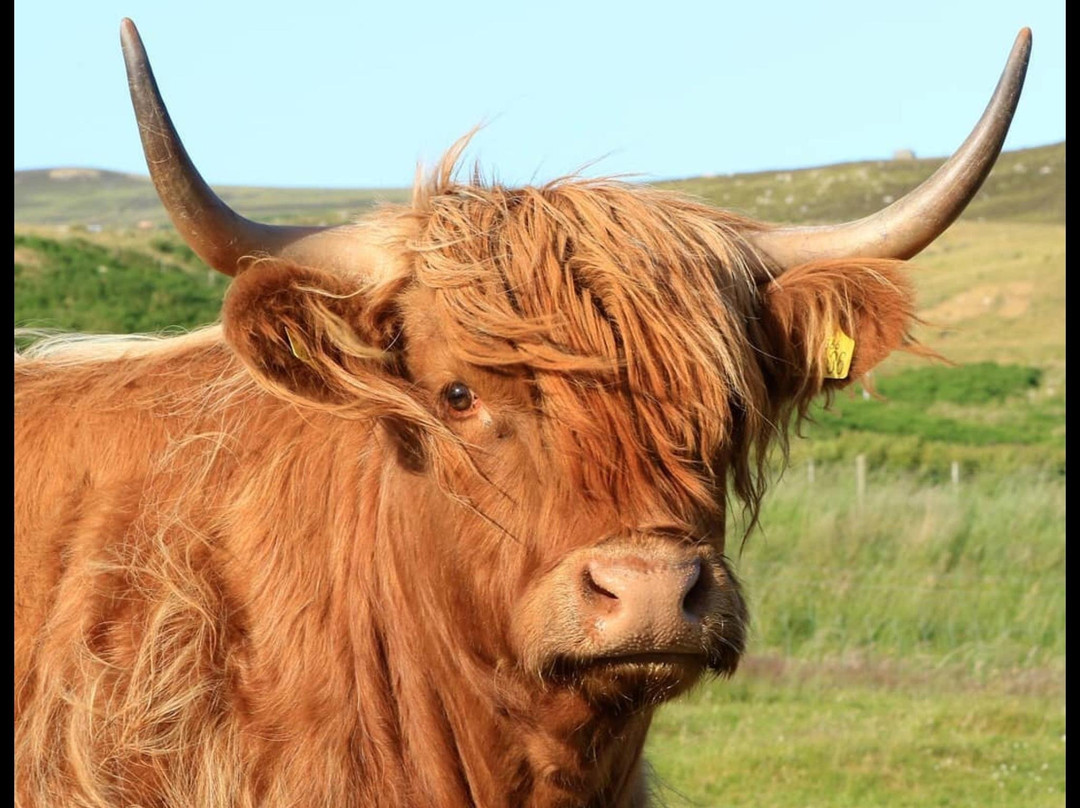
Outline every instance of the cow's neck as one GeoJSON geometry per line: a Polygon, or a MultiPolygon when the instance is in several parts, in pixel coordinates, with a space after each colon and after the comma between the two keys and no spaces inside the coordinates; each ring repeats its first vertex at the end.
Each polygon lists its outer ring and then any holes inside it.
{"type": "Polygon", "coordinates": [[[513,716],[506,729],[506,736],[520,743],[531,774],[530,789],[525,805],[551,806],[581,803],[590,806],[618,806],[622,808],[645,805],[645,793],[641,759],[646,734],[651,717],[651,710],[639,711],[630,716],[614,717],[598,713],[575,693],[563,691],[541,696],[528,714],[513,716]]]}
{"type": "MultiPolygon", "coordinates": [[[[428,791],[418,801],[432,800],[435,804],[464,804],[542,808],[573,805],[630,808],[645,804],[641,765],[642,749],[652,713],[650,708],[617,717],[589,705],[577,692],[564,688],[541,688],[523,676],[472,663],[466,671],[449,660],[461,660],[454,648],[445,648],[431,659],[425,677],[401,671],[393,658],[386,659],[397,691],[387,694],[397,706],[403,769],[428,791]]],[[[403,664],[411,671],[412,659],[403,664]]]]}

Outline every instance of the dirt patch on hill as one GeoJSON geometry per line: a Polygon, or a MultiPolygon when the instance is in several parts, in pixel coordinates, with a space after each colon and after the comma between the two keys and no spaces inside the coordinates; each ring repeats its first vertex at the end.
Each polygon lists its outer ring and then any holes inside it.
{"type": "Polygon", "coordinates": [[[73,168],[60,168],[58,169],[53,169],[48,172],[49,179],[63,181],[74,180],[97,179],[101,177],[102,172],[95,169],[73,168]]]}
{"type": "Polygon", "coordinates": [[[36,267],[41,265],[42,261],[40,254],[34,250],[24,247],[14,246],[14,263],[26,267],[36,267]]]}
{"type": "Polygon", "coordinates": [[[815,661],[800,660],[770,655],[750,655],[741,661],[738,676],[776,682],[788,681],[802,683],[812,680],[819,684],[858,685],[886,689],[933,689],[941,691],[959,691],[976,690],[1007,693],[1016,695],[1065,696],[1065,670],[1052,666],[1022,667],[979,673],[961,667],[921,666],[904,664],[893,660],[872,660],[858,655],[815,661]]]}
{"type": "Polygon", "coordinates": [[[1015,319],[1024,315],[1029,309],[1033,292],[1033,283],[1019,281],[999,284],[984,284],[965,291],[931,308],[920,313],[921,317],[931,324],[955,323],[988,314],[992,314],[1008,319],[1015,319]]]}

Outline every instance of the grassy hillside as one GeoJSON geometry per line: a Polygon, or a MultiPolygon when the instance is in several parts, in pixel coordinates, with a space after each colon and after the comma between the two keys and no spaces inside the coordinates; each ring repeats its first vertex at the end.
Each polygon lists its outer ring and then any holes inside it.
{"type": "MultiPolygon", "coordinates": [[[[940,158],[843,164],[818,168],[671,181],[661,185],[704,198],[713,204],[759,218],[782,222],[812,222],[839,221],[867,215],[915,186],[941,164],[940,158]]],[[[50,169],[15,172],[15,225],[57,225],[132,228],[142,221],[151,226],[165,226],[168,220],[147,177],[91,169],[50,169]]],[[[1064,223],[1065,143],[1005,153],[964,216],[965,220],[1001,220],[1064,223]]],[[[350,220],[378,201],[406,201],[407,190],[340,190],[253,188],[224,186],[217,189],[221,196],[244,215],[266,222],[335,223],[350,220]]]]}
{"type": "MultiPolygon", "coordinates": [[[[169,221],[148,177],[94,169],[45,169],[15,172],[15,225],[42,225],[108,229],[146,227],[169,227],[169,221]]],[[[379,201],[406,201],[410,193],[405,190],[280,189],[226,186],[215,188],[223,199],[245,215],[260,221],[311,224],[348,222],[379,201]]]]}
{"type": "Polygon", "coordinates": [[[157,331],[172,327],[191,328],[215,320],[229,278],[206,268],[188,247],[169,235],[131,240],[97,235],[60,239],[16,231],[14,242],[15,326],[92,333],[137,333],[157,331]]]}
{"type": "MultiPolygon", "coordinates": [[[[847,221],[873,213],[910,190],[940,166],[942,158],[853,163],[807,169],[695,178],[661,184],[667,187],[700,197],[717,206],[741,212],[755,218],[776,222],[807,223],[847,221]]],[[[962,221],[1003,220],[1019,222],[1065,223],[1065,142],[1052,145],[1003,153],[986,183],[963,214],[962,221]]]]}

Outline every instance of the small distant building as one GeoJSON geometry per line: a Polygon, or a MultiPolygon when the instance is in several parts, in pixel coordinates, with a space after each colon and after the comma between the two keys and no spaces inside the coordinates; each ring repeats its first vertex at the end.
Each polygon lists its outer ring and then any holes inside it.
{"type": "Polygon", "coordinates": [[[894,151],[892,160],[896,161],[908,161],[916,159],[915,152],[911,149],[902,148],[904,149],[898,149],[894,151]]]}

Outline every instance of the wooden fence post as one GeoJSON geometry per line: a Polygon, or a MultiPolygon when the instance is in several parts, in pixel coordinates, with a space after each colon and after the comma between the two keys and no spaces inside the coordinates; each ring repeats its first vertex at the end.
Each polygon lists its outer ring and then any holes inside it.
{"type": "Polygon", "coordinates": [[[861,507],[864,501],[866,492],[866,475],[867,471],[865,454],[859,454],[856,458],[856,495],[858,507],[861,507]]]}

